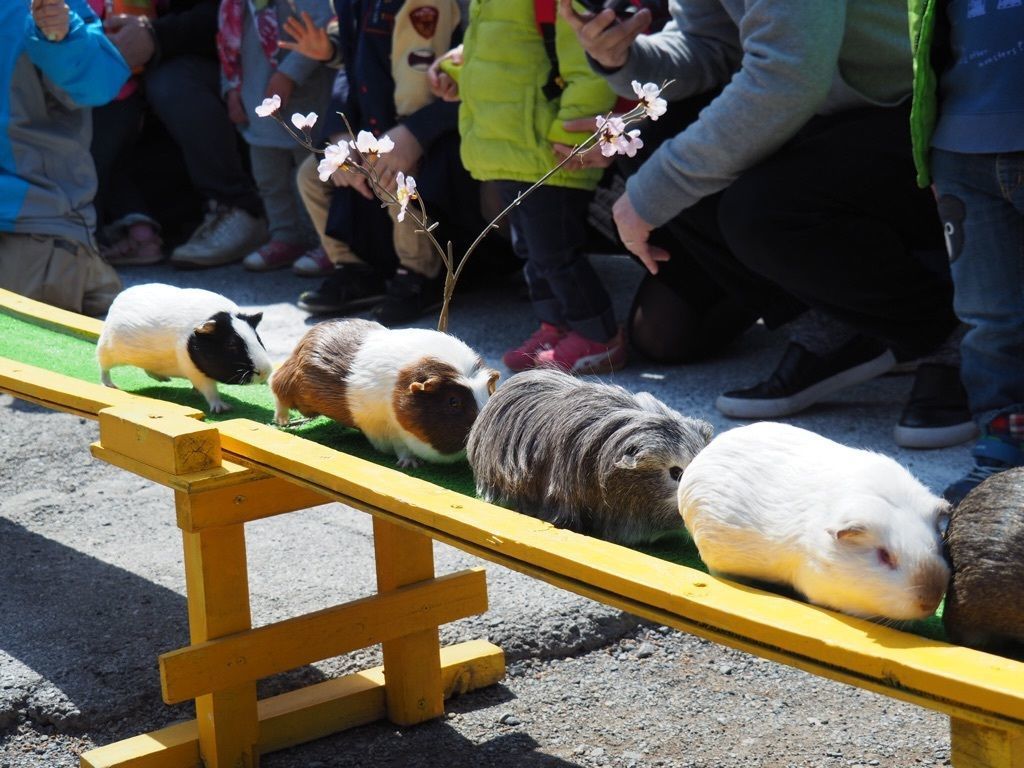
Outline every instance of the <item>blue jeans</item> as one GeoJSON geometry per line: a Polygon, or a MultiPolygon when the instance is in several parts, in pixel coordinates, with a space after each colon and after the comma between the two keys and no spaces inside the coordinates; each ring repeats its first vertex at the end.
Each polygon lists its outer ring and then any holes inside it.
{"type": "Polygon", "coordinates": [[[1024,152],[1000,154],[962,154],[935,149],[932,154],[932,169],[955,289],[954,308],[960,319],[971,327],[962,341],[962,377],[973,415],[983,425],[1001,410],[1024,410],[1024,152]]]}
{"type": "MultiPolygon", "coordinates": [[[[518,256],[526,260],[524,271],[534,311],[540,321],[572,330],[589,340],[605,343],[616,334],[617,328],[610,296],[584,252],[588,206],[593,192],[557,186],[540,186],[509,213],[514,249],[518,256]]],[[[511,181],[498,181],[497,185],[504,205],[529,188],[529,184],[511,181]]]]}

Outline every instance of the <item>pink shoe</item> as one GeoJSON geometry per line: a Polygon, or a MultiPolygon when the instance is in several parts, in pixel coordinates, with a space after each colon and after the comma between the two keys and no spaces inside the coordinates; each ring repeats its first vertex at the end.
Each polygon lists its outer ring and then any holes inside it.
{"type": "Polygon", "coordinates": [[[120,230],[123,235],[111,245],[100,248],[100,254],[111,266],[142,266],[156,264],[163,260],[162,240],[155,226],[148,221],[138,221],[120,230]]]}
{"type": "Polygon", "coordinates": [[[291,266],[306,250],[305,246],[279,241],[271,240],[256,251],[249,254],[243,259],[243,266],[248,270],[261,272],[275,270],[291,266]]]}
{"type": "Polygon", "coordinates": [[[308,251],[298,258],[292,265],[292,270],[296,275],[312,277],[320,277],[328,275],[334,271],[335,265],[328,257],[323,247],[319,246],[308,251]]]}
{"type": "Polygon", "coordinates": [[[571,331],[552,348],[541,352],[536,357],[536,364],[556,367],[571,373],[605,374],[623,368],[627,362],[627,352],[623,330],[621,328],[615,337],[605,343],[595,342],[571,331]]]}
{"type": "Polygon", "coordinates": [[[540,328],[518,347],[508,351],[503,356],[502,361],[512,372],[518,372],[530,369],[537,366],[537,354],[555,347],[565,336],[568,331],[553,325],[542,322],[540,328]]]}

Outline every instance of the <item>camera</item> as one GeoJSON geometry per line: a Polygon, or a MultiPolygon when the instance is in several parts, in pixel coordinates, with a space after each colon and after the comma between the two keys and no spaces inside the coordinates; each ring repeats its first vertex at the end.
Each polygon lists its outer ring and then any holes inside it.
{"type": "Polygon", "coordinates": [[[580,3],[590,11],[596,13],[606,9],[610,9],[614,11],[619,18],[628,18],[643,8],[647,8],[653,11],[656,10],[656,0],[640,0],[638,3],[633,0],[579,0],[580,3]]]}

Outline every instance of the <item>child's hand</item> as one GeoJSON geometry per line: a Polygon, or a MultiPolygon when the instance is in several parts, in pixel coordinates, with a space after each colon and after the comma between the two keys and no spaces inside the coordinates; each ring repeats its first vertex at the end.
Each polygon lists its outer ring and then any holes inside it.
{"type": "MultiPolygon", "coordinates": [[[[576,159],[569,164],[569,169],[578,167],[583,168],[606,168],[614,162],[615,156],[606,157],[600,152],[596,144],[586,151],[578,154],[576,159]]],[[[569,132],[579,132],[583,134],[592,134],[596,129],[595,119],[591,117],[574,119],[563,122],[563,129],[569,132]]],[[[556,142],[551,145],[557,161],[561,162],[567,158],[573,150],[572,146],[556,142]]]]}
{"type": "Polygon", "coordinates": [[[284,31],[293,38],[294,42],[280,40],[278,46],[284,49],[294,51],[308,58],[319,61],[330,61],[334,55],[334,47],[325,30],[317,27],[308,13],[303,10],[301,21],[293,15],[284,22],[284,31]]]}
{"type": "Polygon", "coordinates": [[[229,118],[232,123],[236,125],[243,125],[249,122],[242,100],[239,89],[235,88],[227,92],[226,97],[226,105],[229,118]]]}
{"type": "Polygon", "coordinates": [[[458,84],[450,75],[445,72],[442,65],[445,61],[460,67],[463,62],[463,45],[459,46],[447,52],[433,62],[428,70],[428,81],[431,92],[437,97],[448,102],[456,102],[460,100],[458,93],[458,84]]]}
{"type": "Polygon", "coordinates": [[[382,155],[373,164],[380,186],[393,193],[395,189],[395,180],[399,170],[408,176],[415,172],[423,152],[421,145],[412,132],[402,124],[397,124],[385,134],[393,140],[395,146],[392,151],[382,155]]]}
{"type": "Polygon", "coordinates": [[[59,42],[65,38],[69,30],[69,9],[63,0],[32,0],[31,11],[34,22],[39,29],[50,42],[59,42]]]}
{"type": "Polygon", "coordinates": [[[275,71],[270,78],[265,93],[265,97],[269,98],[275,95],[279,96],[281,100],[282,110],[289,101],[295,86],[295,82],[289,77],[279,71],[275,71]]]}

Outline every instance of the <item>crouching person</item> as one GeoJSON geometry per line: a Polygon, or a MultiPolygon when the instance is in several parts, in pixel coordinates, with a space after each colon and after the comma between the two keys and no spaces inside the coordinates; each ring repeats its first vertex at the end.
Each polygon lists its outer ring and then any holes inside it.
{"type": "Polygon", "coordinates": [[[5,50],[13,52],[0,59],[0,87],[5,96],[0,102],[0,253],[0,287],[67,309],[91,315],[103,315],[122,286],[115,271],[99,257],[93,234],[96,225],[93,201],[96,190],[96,175],[90,151],[91,124],[89,107],[101,105],[114,98],[130,73],[119,51],[107,40],[100,23],[84,0],[34,0],[0,3],[0,39],[5,50]]]}

